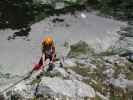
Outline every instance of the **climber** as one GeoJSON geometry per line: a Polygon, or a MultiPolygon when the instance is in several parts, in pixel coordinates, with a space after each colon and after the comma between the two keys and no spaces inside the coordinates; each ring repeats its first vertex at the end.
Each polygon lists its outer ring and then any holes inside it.
{"type": "Polygon", "coordinates": [[[55,58],[56,56],[55,51],[55,47],[54,42],[51,36],[48,36],[44,38],[42,42],[42,55],[38,64],[35,65],[33,69],[34,71],[39,70],[42,68],[43,70],[45,66],[45,62],[48,58],[50,61],[49,66],[47,70],[48,72],[52,70],[54,66],[55,58]]]}

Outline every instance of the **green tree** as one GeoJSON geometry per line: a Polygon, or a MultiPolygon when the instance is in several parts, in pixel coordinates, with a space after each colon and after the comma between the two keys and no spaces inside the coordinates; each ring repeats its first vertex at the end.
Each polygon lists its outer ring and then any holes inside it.
{"type": "Polygon", "coordinates": [[[11,1],[7,0],[1,0],[0,3],[0,14],[1,12],[0,21],[1,26],[0,28],[5,28],[9,27],[15,29],[24,27],[28,27],[27,26],[31,20],[32,21],[34,18],[33,14],[34,16],[33,8],[34,10],[33,1],[31,0],[9,0],[11,1]]]}

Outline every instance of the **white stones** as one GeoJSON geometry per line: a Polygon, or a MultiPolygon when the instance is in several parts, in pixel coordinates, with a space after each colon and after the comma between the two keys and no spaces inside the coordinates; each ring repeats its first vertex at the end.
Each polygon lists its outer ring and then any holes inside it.
{"type": "Polygon", "coordinates": [[[96,92],[96,95],[100,97],[102,100],[110,100],[108,98],[103,95],[99,92],[96,92]]]}
{"type": "Polygon", "coordinates": [[[113,77],[113,75],[115,71],[111,68],[110,69],[106,69],[108,70],[103,71],[103,75],[104,74],[109,78],[113,77]]]}
{"type": "Polygon", "coordinates": [[[124,79],[114,79],[113,78],[112,83],[115,87],[126,88],[126,80],[124,79]]]}
{"type": "Polygon", "coordinates": [[[85,78],[84,77],[78,74],[72,70],[70,69],[67,70],[67,71],[69,74],[68,79],[72,80],[75,79],[81,81],[85,78]]]}
{"type": "Polygon", "coordinates": [[[62,68],[59,68],[55,67],[51,73],[52,74],[56,75],[60,77],[64,77],[62,78],[68,77],[69,74],[62,68]]]}
{"type": "Polygon", "coordinates": [[[88,17],[83,13],[81,13],[81,18],[85,19],[86,18],[88,17]]]}
{"type": "Polygon", "coordinates": [[[73,67],[77,66],[75,62],[74,63],[74,59],[66,59],[64,62],[64,67],[73,67]]]}

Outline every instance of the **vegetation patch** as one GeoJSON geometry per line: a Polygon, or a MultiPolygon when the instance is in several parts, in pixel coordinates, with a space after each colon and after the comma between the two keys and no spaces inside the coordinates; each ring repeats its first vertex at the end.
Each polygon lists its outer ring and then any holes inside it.
{"type": "Polygon", "coordinates": [[[85,77],[89,76],[90,69],[88,68],[82,68],[77,66],[77,67],[70,68],[73,70],[77,73],[85,77]]]}
{"type": "Polygon", "coordinates": [[[90,54],[94,54],[94,50],[85,42],[83,41],[79,41],[79,42],[75,44],[70,46],[70,50],[67,56],[70,58],[75,58],[80,56],[83,55],[86,57],[90,54]]]}

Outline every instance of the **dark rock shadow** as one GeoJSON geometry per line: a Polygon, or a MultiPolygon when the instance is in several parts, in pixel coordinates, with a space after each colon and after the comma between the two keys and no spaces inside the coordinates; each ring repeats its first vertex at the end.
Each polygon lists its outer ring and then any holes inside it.
{"type": "Polygon", "coordinates": [[[64,22],[64,19],[58,18],[54,18],[52,21],[53,23],[64,22]]]}
{"type": "Polygon", "coordinates": [[[17,37],[23,37],[27,38],[29,35],[29,33],[31,29],[31,27],[24,27],[26,28],[22,28],[17,32],[13,33],[13,35],[12,36],[8,36],[7,40],[11,40],[16,38],[17,37]]]}

